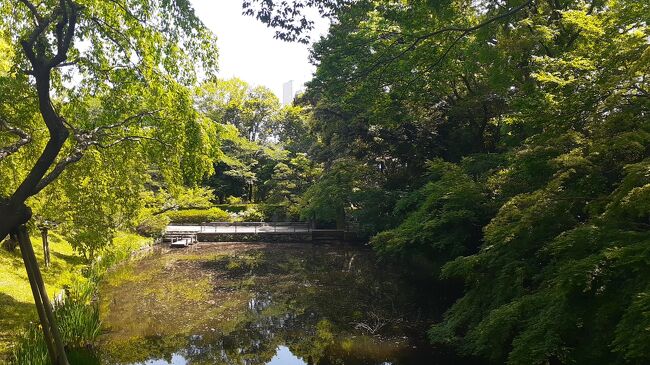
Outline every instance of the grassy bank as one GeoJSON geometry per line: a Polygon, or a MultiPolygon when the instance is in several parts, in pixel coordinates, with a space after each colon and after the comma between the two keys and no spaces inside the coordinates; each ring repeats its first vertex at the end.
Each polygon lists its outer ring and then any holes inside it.
{"type": "MultiPolygon", "coordinates": [[[[115,238],[113,246],[102,255],[102,259],[89,267],[83,258],[75,254],[70,244],[59,236],[53,233],[50,237],[51,263],[49,268],[45,269],[43,265],[43,253],[41,240],[37,237],[32,238],[35,252],[43,273],[43,277],[49,296],[53,297],[65,287],[77,288],[85,286],[89,276],[98,275],[108,267],[117,262],[129,256],[130,252],[147,244],[151,241],[135,234],[121,233],[115,238]]],[[[24,332],[26,327],[29,323],[38,321],[29,284],[20,253],[17,248],[13,253],[0,248],[0,314],[0,362],[5,363],[9,358],[15,344],[24,332]]]]}

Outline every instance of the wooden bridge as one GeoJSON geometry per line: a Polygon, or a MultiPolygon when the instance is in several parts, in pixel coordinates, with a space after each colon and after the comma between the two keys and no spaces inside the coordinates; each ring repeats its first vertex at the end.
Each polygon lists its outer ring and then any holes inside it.
{"type": "Polygon", "coordinates": [[[186,247],[198,242],[343,242],[356,240],[357,234],[346,230],[328,229],[313,229],[309,223],[303,222],[209,222],[200,224],[181,224],[173,223],[168,226],[163,239],[163,243],[169,243],[171,247],[186,247]]]}
{"type": "Polygon", "coordinates": [[[187,247],[194,244],[198,242],[198,239],[196,233],[187,231],[177,231],[167,230],[164,235],[162,239],[162,243],[169,243],[171,247],[187,247]]]}

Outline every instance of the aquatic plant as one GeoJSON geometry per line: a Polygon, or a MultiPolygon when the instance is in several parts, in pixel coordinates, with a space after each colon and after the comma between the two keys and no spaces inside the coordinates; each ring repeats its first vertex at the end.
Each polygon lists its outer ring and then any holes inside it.
{"type": "MultiPolygon", "coordinates": [[[[97,303],[91,300],[97,288],[97,282],[87,279],[83,284],[78,284],[75,291],[65,291],[70,293],[60,299],[55,300],[54,307],[54,313],[62,340],[68,349],[80,348],[92,344],[99,334],[101,325],[97,303]]],[[[14,350],[12,358],[13,363],[17,365],[45,365],[50,363],[44,338],[39,325],[35,323],[30,323],[21,336],[14,350]]]]}
{"type": "Polygon", "coordinates": [[[28,364],[35,365],[48,364],[49,362],[46,345],[39,325],[32,322],[21,335],[13,352],[12,359],[13,364],[28,364]]]}
{"type": "Polygon", "coordinates": [[[56,303],[55,312],[59,328],[63,340],[69,347],[82,347],[92,344],[99,334],[101,325],[98,306],[96,302],[88,300],[88,295],[97,291],[97,283],[88,280],[84,290],[81,294],[67,296],[56,303]]]}

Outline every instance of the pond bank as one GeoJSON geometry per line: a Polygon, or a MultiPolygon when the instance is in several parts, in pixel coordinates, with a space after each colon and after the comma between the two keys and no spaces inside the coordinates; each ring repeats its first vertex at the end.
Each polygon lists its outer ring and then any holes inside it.
{"type": "MultiPolygon", "coordinates": [[[[110,247],[102,252],[102,257],[90,264],[83,258],[75,254],[70,244],[54,233],[50,236],[51,263],[49,268],[42,267],[44,279],[50,296],[57,296],[65,287],[70,295],[61,295],[56,309],[59,328],[68,346],[73,347],[85,344],[96,337],[95,329],[99,330],[99,321],[95,313],[96,304],[93,298],[95,293],[96,283],[106,270],[129,257],[135,252],[150,246],[151,239],[124,232],[118,234],[110,247]]],[[[21,364],[41,364],[47,361],[42,335],[35,325],[38,321],[29,285],[19,251],[13,252],[1,251],[0,256],[0,273],[2,273],[0,291],[0,308],[3,315],[0,319],[0,363],[9,363],[14,360],[21,364]]],[[[38,262],[42,263],[42,246],[38,238],[33,240],[38,262]]],[[[70,363],[75,364],[73,355],[70,363]]]]}

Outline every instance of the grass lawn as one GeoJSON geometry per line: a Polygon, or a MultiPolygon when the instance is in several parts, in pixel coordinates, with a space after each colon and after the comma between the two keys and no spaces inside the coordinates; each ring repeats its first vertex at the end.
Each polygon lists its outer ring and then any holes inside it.
{"type": "MultiPolygon", "coordinates": [[[[0,247],[0,364],[11,352],[12,342],[28,322],[38,320],[29,283],[20,252],[18,248],[12,253],[0,247]]],[[[63,287],[81,276],[81,271],[87,261],[75,253],[69,243],[52,231],[50,237],[51,263],[48,269],[44,268],[42,242],[40,237],[32,237],[32,242],[43,277],[48,295],[52,298],[61,291],[63,287]]],[[[131,250],[149,243],[149,239],[134,234],[120,233],[114,240],[114,250],[131,250]]]]}
{"type": "MultiPolygon", "coordinates": [[[[27,322],[39,320],[33,303],[33,297],[21,256],[20,250],[16,248],[15,252],[9,252],[4,249],[0,249],[0,358],[7,356],[11,350],[11,342],[27,322]]],[[[75,276],[80,275],[80,271],[84,264],[84,259],[76,255],[69,243],[52,232],[50,236],[51,263],[48,269],[44,269],[42,242],[40,237],[32,237],[32,242],[43,276],[48,294],[51,298],[59,292],[64,286],[72,281],[75,276]]]]}

